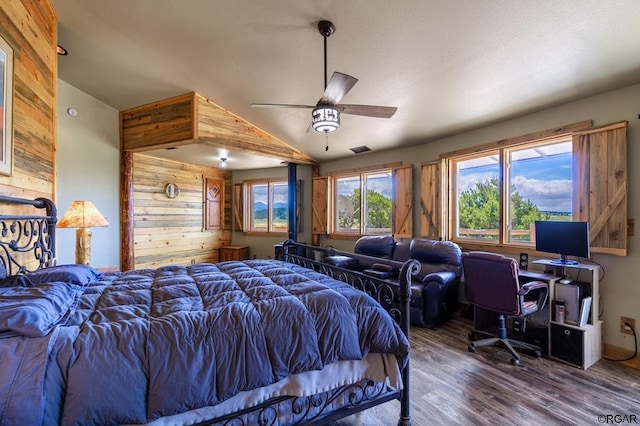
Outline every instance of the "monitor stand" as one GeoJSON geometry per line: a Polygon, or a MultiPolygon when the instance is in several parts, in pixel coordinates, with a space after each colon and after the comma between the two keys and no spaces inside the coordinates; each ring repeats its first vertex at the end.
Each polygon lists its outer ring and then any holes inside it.
{"type": "Polygon", "coordinates": [[[574,260],[569,260],[566,255],[561,255],[560,259],[555,259],[551,260],[552,263],[560,265],[575,265],[579,264],[579,262],[574,260]]]}

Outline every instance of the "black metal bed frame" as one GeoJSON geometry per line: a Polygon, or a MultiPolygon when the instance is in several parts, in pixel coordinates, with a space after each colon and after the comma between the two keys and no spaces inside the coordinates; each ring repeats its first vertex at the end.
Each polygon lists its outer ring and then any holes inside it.
{"type": "MultiPolygon", "coordinates": [[[[409,338],[410,324],[410,305],[412,276],[420,272],[421,266],[417,260],[411,259],[403,263],[385,259],[375,258],[348,252],[339,251],[332,247],[325,248],[298,243],[288,240],[283,245],[285,261],[311,269],[344,282],[359,290],[363,291],[380,303],[390,314],[392,318],[398,322],[403,333],[409,338]],[[338,267],[324,262],[327,257],[338,255],[347,256],[370,263],[382,263],[399,269],[399,275],[397,279],[387,280],[367,275],[361,272],[338,267]],[[393,290],[397,287],[397,292],[393,290]]],[[[401,407],[399,425],[411,425],[410,408],[409,361],[402,371],[403,391],[388,393],[386,400],[399,399],[401,407]]],[[[382,402],[376,401],[369,406],[377,405],[382,402]]]]}
{"type": "Polygon", "coordinates": [[[36,260],[37,267],[31,269],[38,269],[55,264],[55,232],[57,220],[57,211],[53,202],[45,198],[38,198],[30,200],[0,195],[0,203],[16,205],[31,206],[41,209],[45,209],[45,215],[22,215],[14,214],[6,215],[1,209],[0,220],[0,261],[9,275],[23,273],[28,271],[27,267],[18,256],[31,253],[31,258],[36,260]]]}
{"type": "MultiPolygon", "coordinates": [[[[266,426],[276,424],[280,407],[292,413],[294,417],[293,424],[325,424],[395,399],[400,400],[400,413],[398,425],[411,426],[409,391],[409,360],[402,371],[403,390],[399,390],[366,379],[360,382],[306,397],[279,397],[254,407],[201,423],[205,425],[218,424],[247,426],[257,424],[266,426]],[[331,405],[338,399],[349,402],[344,406],[336,410],[331,405]]],[[[285,261],[311,269],[339,280],[367,293],[381,304],[399,324],[405,335],[409,337],[409,310],[411,277],[420,271],[420,263],[412,259],[404,263],[376,259],[376,263],[384,263],[400,268],[400,275],[397,280],[389,281],[330,265],[307,255],[319,251],[322,259],[330,255],[341,254],[359,258],[368,258],[332,249],[306,245],[289,240],[283,244],[285,261]]],[[[39,269],[55,264],[55,234],[57,210],[53,202],[45,198],[30,200],[0,195],[0,204],[32,206],[46,211],[44,215],[0,214],[0,261],[10,276],[30,271],[22,261],[28,256],[36,260],[32,269],[39,269]]]]}

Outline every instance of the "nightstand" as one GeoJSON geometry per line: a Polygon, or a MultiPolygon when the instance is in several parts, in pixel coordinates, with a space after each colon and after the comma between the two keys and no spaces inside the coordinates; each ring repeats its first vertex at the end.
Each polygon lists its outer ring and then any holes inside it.
{"type": "Polygon", "coordinates": [[[225,246],[219,248],[219,262],[228,261],[234,261],[249,259],[249,246],[225,246]]]}

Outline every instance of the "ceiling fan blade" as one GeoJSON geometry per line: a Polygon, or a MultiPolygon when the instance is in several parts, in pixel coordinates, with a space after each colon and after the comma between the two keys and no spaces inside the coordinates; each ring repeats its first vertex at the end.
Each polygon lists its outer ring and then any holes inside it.
{"type": "Polygon", "coordinates": [[[320,102],[332,104],[337,104],[353,87],[358,81],[356,78],[339,72],[334,72],[326,87],[322,98],[320,102]]]}
{"type": "Polygon", "coordinates": [[[314,106],[306,105],[286,104],[282,104],[260,103],[253,103],[252,102],[251,107],[270,108],[297,108],[312,109],[316,107],[314,106]]]}
{"type": "Polygon", "coordinates": [[[346,114],[365,116],[381,118],[391,118],[397,110],[397,107],[378,106],[366,105],[361,105],[341,104],[336,106],[339,112],[346,114]]]}

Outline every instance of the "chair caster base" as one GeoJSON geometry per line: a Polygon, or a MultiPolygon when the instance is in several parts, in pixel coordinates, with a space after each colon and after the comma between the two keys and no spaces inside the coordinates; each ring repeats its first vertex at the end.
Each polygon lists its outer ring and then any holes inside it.
{"type": "Polygon", "coordinates": [[[511,358],[511,364],[515,366],[519,366],[520,362],[519,360],[515,358],[511,358]]]}

